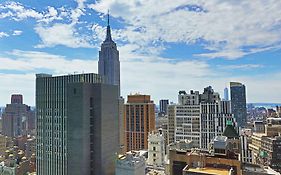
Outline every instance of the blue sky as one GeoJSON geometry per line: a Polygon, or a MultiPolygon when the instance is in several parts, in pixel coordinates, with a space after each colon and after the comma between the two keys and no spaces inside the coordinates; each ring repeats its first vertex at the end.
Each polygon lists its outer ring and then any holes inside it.
{"type": "Polygon", "coordinates": [[[22,93],[27,104],[34,105],[35,79],[35,74],[43,72],[58,75],[79,72],[97,72],[97,63],[99,47],[105,37],[106,17],[107,10],[110,9],[110,21],[113,38],[117,44],[120,52],[121,70],[121,88],[123,96],[133,93],[139,93],[150,94],[157,103],[160,98],[168,98],[176,103],[178,90],[202,90],[205,86],[212,85],[214,89],[222,94],[224,87],[228,86],[229,81],[240,81],[247,86],[247,102],[281,102],[281,49],[281,4],[280,0],[257,1],[245,0],[226,1],[218,0],[163,0],[159,1],[151,0],[63,0],[57,1],[31,0],[7,1],[3,0],[0,5],[0,105],[8,104],[11,93],[22,93]]]}

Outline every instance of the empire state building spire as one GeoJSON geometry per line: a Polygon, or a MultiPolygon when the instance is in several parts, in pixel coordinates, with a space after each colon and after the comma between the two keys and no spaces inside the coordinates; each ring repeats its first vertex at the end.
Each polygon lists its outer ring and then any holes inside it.
{"type": "Polygon", "coordinates": [[[100,75],[104,76],[106,83],[114,85],[117,85],[119,88],[119,96],[120,94],[120,69],[119,52],[117,48],[116,44],[112,39],[111,34],[111,30],[109,20],[109,13],[108,11],[107,18],[107,26],[106,37],[102,44],[101,45],[101,49],[99,52],[98,71],[100,75]]]}
{"type": "Polygon", "coordinates": [[[112,41],[111,32],[109,20],[109,11],[108,9],[107,20],[107,30],[106,37],[105,41],[112,41]]]}

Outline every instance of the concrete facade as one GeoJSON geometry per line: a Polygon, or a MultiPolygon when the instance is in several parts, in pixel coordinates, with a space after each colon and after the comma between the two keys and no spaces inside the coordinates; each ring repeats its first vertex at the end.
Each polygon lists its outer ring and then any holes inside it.
{"type": "Polygon", "coordinates": [[[114,160],[117,154],[118,148],[118,127],[118,87],[113,85],[84,83],[73,83],[68,86],[68,100],[67,107],[68,111],[67,130],[68,135],[67,144],[68,155],[67,168],[68,175],[97,175],[101,174],[106,175],[114,175],[115,165],[114,167],[115,161],[114,160]]]}
{"type": "MultiPolygon", "coordinates": [[[[36,104],[37,110],[36,114],[37,124],[36,149],[36,167],[37,175],[68,175],[67,168],[67,154],[68,156],[67,143],[68,135],[67,130],[68,114],[69,116],[67,105],[68,104],[67,91],[69,84],[82,82],[85,83],[99,83],[103,82],[102,77],[96,74],[80,74],[60,76],[54,76],[46,74],[36,74],[36,104]]],[[[76,104],[80,102],[74,102],[76,104]]]]}

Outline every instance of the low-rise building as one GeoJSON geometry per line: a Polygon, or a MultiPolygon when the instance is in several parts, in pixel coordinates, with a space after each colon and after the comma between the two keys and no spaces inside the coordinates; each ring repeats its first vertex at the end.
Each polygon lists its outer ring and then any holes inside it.
{"type": "Polygon", "coordinates": [[[145,159],[139,152],[129,151],[131,152],[128,152],[124,155],[120,155],[117,160],[116,162],[115,175],[144,175],[146,166],[145,159]]]}
{"type": "Polygon", "coordinates": [[[165,149],[164,144],[165,144],[164,139],[164,137],[161,132],[157,131],[153,131],[149,133],[148,138],[148,157],[147,164],[150,165],[158,167],[162,167],[164,164],[165,153],[165,149]]]}

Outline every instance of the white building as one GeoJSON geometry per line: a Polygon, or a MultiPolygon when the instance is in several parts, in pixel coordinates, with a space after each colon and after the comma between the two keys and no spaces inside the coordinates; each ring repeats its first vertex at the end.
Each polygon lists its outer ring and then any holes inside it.
{"type": "Polygon", "coordinates": [[[251,135],[252,135],[251,129],[243,129],[241,132],[240,138],[241,148],[241,161],[244,163],[252,163],[252,152],[249,148],[249,140],[251,139],[251,135]]]}
{"type": "Polygon", "coordinates": [[[115,175],[145,175],[145,170],[146,166],[145,159],[141,154],[140,156],[140,152],[136,152],[130,151],[132,152],[127,152],[125,155],[121,156],[120,155],[117,161],[116,160],[115,175]]]}
{"type": "Polygon", "coordinates": [[[164,163],[165,153],[165,142],[164,135],[159,131],[153,131],[149,133],[148,138],[148,157],[147,164],[150,165],[159,167],[163,166],[165,162],[164,163]]]}
{"type": "Polygon", "coordinates": [[[178,100],[179,104],[173,105],[168,106],[168,144],[185,139],[193,141],[194,147],[208,150],[208,144],[217,136],[222,135],[223,131],[226,126],[227,121],[230,120],[235,123],[233,115],[231,112],[231,106],[230,101],[221,101],[219,94],[216,91],[215,93],[211,86],[204,88],[204,92],[201,94],[197,91],[190,91],[190,94],[188,94],[184,91],[180,91],[178,96],[178,100]]]}

